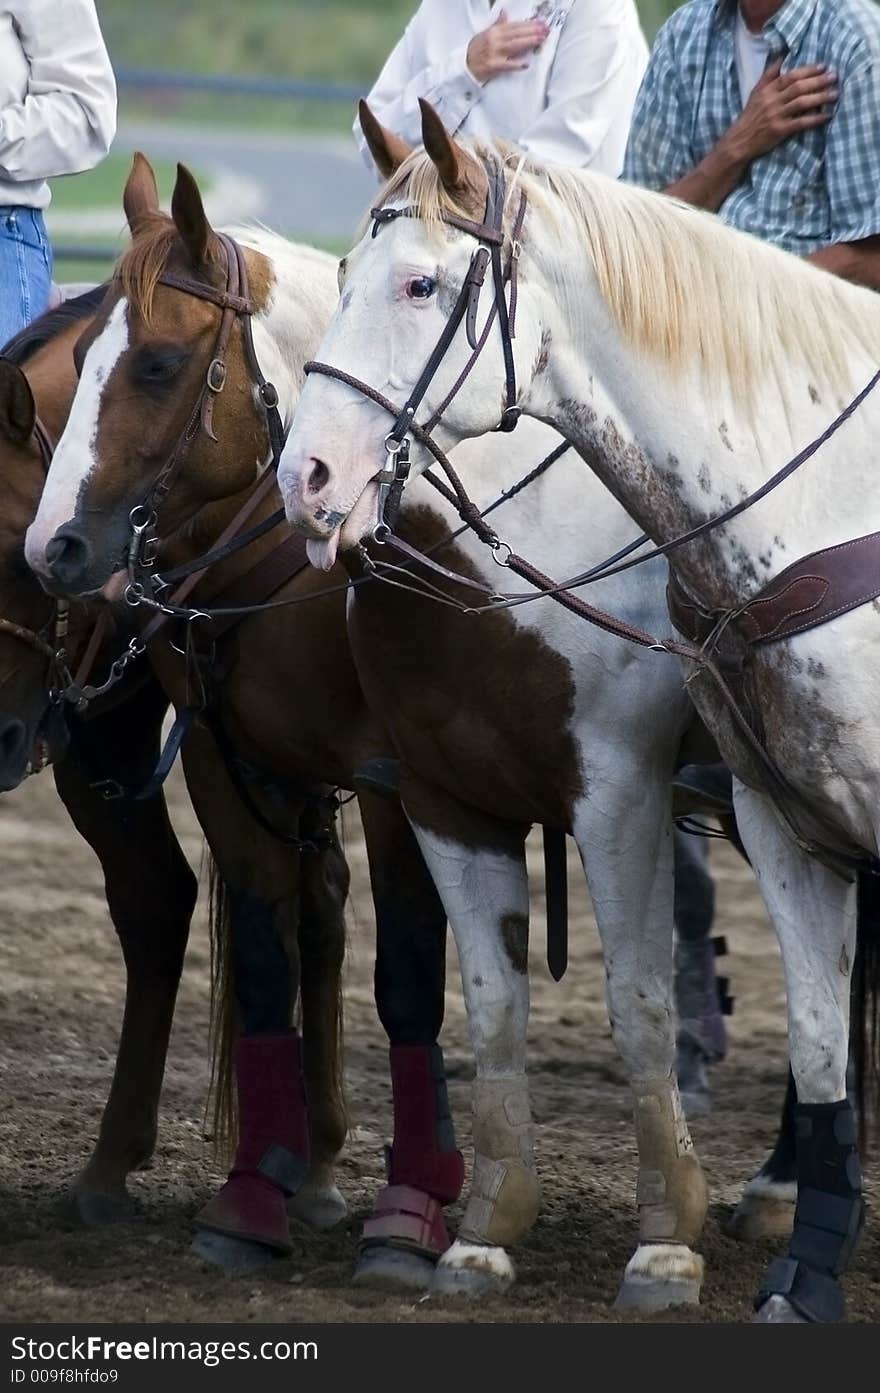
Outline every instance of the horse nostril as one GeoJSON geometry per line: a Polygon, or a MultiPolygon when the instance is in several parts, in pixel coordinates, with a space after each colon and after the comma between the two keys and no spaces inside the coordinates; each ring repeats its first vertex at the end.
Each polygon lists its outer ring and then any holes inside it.
{"type": "Polygon", "coordinates": [[[87,572],[91,557],[91,548],[86,540],[71,525],[67,524],[58,529],[46,547],[45,556],[47,565],[52,577],[62,585],[72,587],[82,580],[87,572]]]}
{"type": "Polygon", "coordinates": [[[12,719],[0,728],[0,771],[6,772],[11,767],[20,765],[23,761],[24,749],[26,737],[26,728],[23,722],[17,719],[12,719]]]}
{"type": "Polygon", "coordinates": [[[325,463],[321,460],[313,457],[313,468],[309,476],[307,484],[308,491],[313,494],[317,494],[325,487],[329,480],[329,471],[325,463]]]}

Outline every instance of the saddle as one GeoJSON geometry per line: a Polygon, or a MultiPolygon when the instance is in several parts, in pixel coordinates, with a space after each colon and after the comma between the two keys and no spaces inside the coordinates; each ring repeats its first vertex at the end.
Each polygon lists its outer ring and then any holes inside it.
{"type": "Polygon", "coordinates": [[[851,880],[855,870],[867,868],[864,850],[847,841],[813,811],[787,781],[767,752],[759,698],[754,681],[753,656],[756,648],[809,630],[880,597],[880,531],[806,555],[778,574],[745,603],[731,609],[708,609],[691,595],[674,569],[670,567],[667,595],[668,612],[676,629],[710,657],[727,690],[729,707],[751,753],[756,756],[766,780],[767,790],[776,800],[799,841],[834,870],[851,880]]]}

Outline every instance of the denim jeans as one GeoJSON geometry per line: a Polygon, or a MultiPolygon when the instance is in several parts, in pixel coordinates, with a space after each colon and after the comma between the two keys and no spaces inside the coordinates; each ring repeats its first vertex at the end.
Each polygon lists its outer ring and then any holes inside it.
{"type": "Polygon", "coordinates": [[[0,345],[4,344],[28,323],[43,312],[48,303],[52,278],[52,254],[42,211],[22,206],[0,206],[0,345]]]}

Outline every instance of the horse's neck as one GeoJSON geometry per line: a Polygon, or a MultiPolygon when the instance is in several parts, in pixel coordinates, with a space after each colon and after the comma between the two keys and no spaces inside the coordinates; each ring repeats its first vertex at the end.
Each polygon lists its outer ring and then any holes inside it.
{"type": "Polygon", "coordinates": [[[304,379],[303,366],[314,353],[324,334],[337,301],[336,264],[333,258],[276,238],[265,242],[255,236],[253,248],[270,262],[271,284],[265,308],[253,316],[252,327],[255,352],[263,376],[276,387],[279,395],[279,407],[285,426],[289,426],[304,379]]]}
{"type": "MultiPolygon", "coordinates": [[[[625,344],[593,285],[584,285],[592,303],[576,324],[560,324],[553,337],[564,346],[553,355],[551,369],[531,389],[527,409],[565,433],[615,497],[655,542],[665,542],[725,510],[754,491],[832,422],[845,402],[829,390],[818,393],[803,370],[803,382],[787,381],[785,402],[774,383],[754,410],[729,395],[715,402],[696,371],[676,379],[625,344]]],[[[709,603],[730,604],[751,593],[800,556],[880,526],[880,511],[858,486],[854,461],[871,459],[870,438],[880,425],[880,388],[877,397],[794,478],[718,532],[677,552],[676,568],[709,603]]],[[[870,369],[854,365],[854,383],[860,388],[870,369]]]]}

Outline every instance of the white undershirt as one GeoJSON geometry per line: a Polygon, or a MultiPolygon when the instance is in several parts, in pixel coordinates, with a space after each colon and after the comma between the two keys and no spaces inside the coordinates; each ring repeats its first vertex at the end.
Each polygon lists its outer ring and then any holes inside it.
{"type": "Polygon", "coordinates": [[[744,107],[763,73],[767,62],[769,48],[763,33],[754,34],[748,28],[737,6],[735,30],[736,66],[742,103],[744,107]]]}

